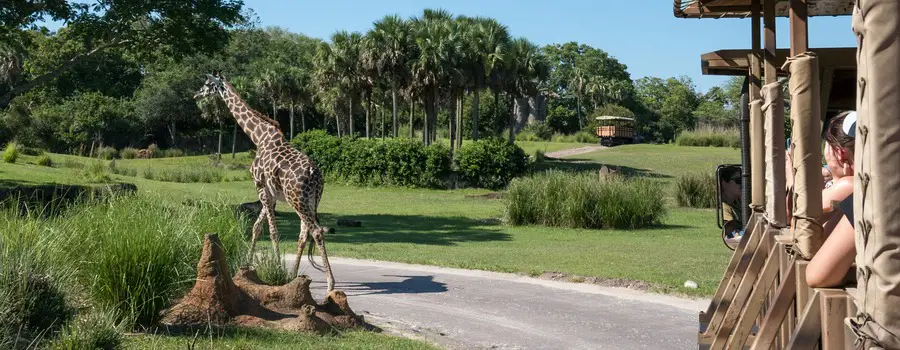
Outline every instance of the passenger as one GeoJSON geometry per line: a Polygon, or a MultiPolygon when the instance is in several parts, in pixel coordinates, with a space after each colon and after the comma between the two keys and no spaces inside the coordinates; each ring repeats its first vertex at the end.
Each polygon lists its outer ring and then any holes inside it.
{"type": "Polygon", "coordinates": [[[831,185],[823,191],[824,231],[826,238],[822,246],[810,262],[805,273],[808,286],[816,288],[831,287],[842,285],[855,258],[855,251],[852,204],[854,165],[853,166],[856,119],[856,113],[851,111],[839,114],[830,121],[825,134],[826,144],[824,151],[824,156],[833,179],[831,185]]]}

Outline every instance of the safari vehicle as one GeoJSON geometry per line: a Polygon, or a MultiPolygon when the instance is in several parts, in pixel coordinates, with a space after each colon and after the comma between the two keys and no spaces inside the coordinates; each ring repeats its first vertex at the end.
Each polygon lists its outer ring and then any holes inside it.
{"type": "Polygon", "coordinates": [[[604,146],[612,146],[624,144],[630,144],[634,142],[635,135],[634,130],[634,125],[635,119],[626,117],[614,116],[599,116],[595,119],[600,122],[596,129],[596,134],[600,139],[600,144],[604,146]]]}

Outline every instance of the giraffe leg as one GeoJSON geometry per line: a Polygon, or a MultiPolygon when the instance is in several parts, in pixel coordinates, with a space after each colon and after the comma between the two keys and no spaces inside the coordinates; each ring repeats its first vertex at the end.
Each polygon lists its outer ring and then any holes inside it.
{"type": "Polygon", "coordinates": [[[315,242],[320,252],[323,261],[324,271],[327,281],[328,286],[327,291],[330,292],[334,289],[334,279],[330,265],[327,255],[325,247],[324,234],[324,229],[316,224],[312,231],[312,235],[315,242]]]}
{"type": "Polygon", "coordinates": [[[303,255],[303,251],[307,243],[307,240],[309,236],[309,227],[307,221],[301,221],[300,235],[298,239],[298,249],[294,267],[295,274],[299,276],[300,272],[299,268],[303,255]]]}
{"type": "Polygon", "coordinates": [[[256,242],[262,230],[262,221],[268,219],[268,206],[265,204],[268,203],[268,197],[265,188],[257,185],[258,196],[262,205],[260,213],[252,228],[252,234],[250,250],[249,255],[250,263],[252,264],[254,260],[254,255],[256,242]]]}
{"type": "Polygon", "coordinates": [[[275,210],[276,202],[274,196],[270,196],[270,201],[266,205],[268,214],[267,219],[269,228],[270,238],[275,256],[276,259],[280,259],[281,257],[279,253],[279,237],[275,223],[275,210]]]}

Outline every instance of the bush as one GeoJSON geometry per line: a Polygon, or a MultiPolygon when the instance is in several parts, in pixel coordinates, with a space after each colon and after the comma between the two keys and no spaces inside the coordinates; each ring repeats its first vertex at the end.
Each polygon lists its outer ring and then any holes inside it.
{"type": "Polygon", "coordinates": [[[101,161],[93,161],[86,167],[82,169],[81,174],[84,179],[91,183],[102,183],[109,182],[111,179],[108,173],[109,167],[101,161]]]}
{"type": "Polygon", "coordinates": [[[129,148],[125,148],[120,151],[120,157],[123,159],[136,159],[138,155],[138,150],[134,148],[128,147],[129,148]]]}
{"type": "Polygon", "coordinates": [[[160,156],[163,157],[169,158],[174,157],[181,157],[185,156],[185,151],[180,149],[174,148],[171,149],[163,150],[160,156]]]}
{"type": "Polygon", "coordinates": [[[11,142],[6,145],[3,155],[4,162],[9,163],[15,163],[19,155],[18,146],[16,142],[11,142]]]}
{"type": "Polygon", "coordinates": [[[416,141],[401,138],[397,139],[378,140],[339,138],[319,130],[315,130],[297,135],[291,143],[312,159],[326,177],[334,181],[358,185],[386,185],[410,187],[423,187],[434,188],[443,186],[443,179],[451,170],[451,154],[448,146],[441,144],[434,144],[427,147],[416,141]]]}
{"type": "Polygon", "coordinates": [[[97,150],[97,157],[101,159],[107,160],[111,160],[116,158],[118,156],[118,152],[115,148],[111,147],[102,147],[97,150]]]}
{"type": "Polygon", "coordinates": [[[665,213],[665,206],[659,195],[661,188],[660,183],[645,179],[632,179],[610,175],[602,177],[595,174],[552,171],[530,177],[513,180],[503,198],[505,209],[505,221],[511,225],[538,225],[573,228],[599,228],[636,229],[658,224],[665,213]]]}
{"type": "Polygon", "coordinates": [[[700,173],[687,174],[677,177],[675,188],[675,196],[677,204],[682,207],[705,208],[712,208],[716,207],[717,193],[716,178],[712,172],[702,172],[700,173]]]}
{"type": "MultiPolygon", "coordinates": [[[[279,286],[283,285],[291,281],[293,277],[287,270],[284,265],[283,257],[276,258],[273,254],[263,254],[255,268],[258,276],[263,282],[264,282],[270,285],[279,286]]],[[[302,259],[302,256],[298,256],[297,259],[302,259]]],[[[313,244],[311,241],[309,244],[313,244]]]]}
{"type": "Polygon", "coordinates": [[[117,314],[111,311],[106,311],[102,312],[94,311],[83,317],[79,317],[77,321],[69,324],[62,330],[58,338],[48,347],[53,350],[99,349],[119,349],[124,338],[120,329],[117,314]]]}
{"type": "Polygon", "coordinates": [[[148,145],[147,150],[149,151],[150,155],[151,158],[155,158],[162,157],[159,147],[155,143],[148,145]]]}
{"type": "Polygon", "coordinates": [[[503,188],[515,177],[522,175],[528,170],[528,157],[521,148],[500,138],[491,138],[477,141],[468,144],[464,144],[458,152],[456,157],[460,179],[474,186],[495,189],[503,188]]]}
{"type": "Polygon", "coordinates": [[[18,144],[17,149],[20,154],[31,156],[39,156],[44,154],[44,151],[41,149],[32,147],[28,147],[22,144],[18,144]]]}
{"type": "Polygon", "coordinates": [[[42,235],[36,224],[16,218],[14,211],[4,211],[0,217],[6,216],[5,220],[0,220],[0,348],[6,349],[26,347],[50,337],[66,322],[73,317],[73,310],[67,302],[64,287],[70,279],[72,271],[47,263],[55,260],[54,254],[47,248],[64,241],[50,242],[56,238],[51,235],[42,235]]]}
{"type": "Polygon", "coordinates": [[[676,138],[676,144],[680,146],[718,147],[730,147],[735,148],[740,147],[740,134],[738,129],[734,128],[708,127],[703,127],[689,131],[682,131],[676,138]]]}
{"type": "Polygon", "coordinates": [[[232,207],[224,204],[202,202],[194,205],[172,205],[154,195],[111,198],[107,203],[80,206],[70,210],[62,220],[47,223],[47,231],[60,235],[68,243],[62,246],[59,259],[75,262],[78,281],[95,305],[115,311],[127,329],[138,325],[149,326],[156,324],[160,311],[169,306],[172,299],[185,293],[193,284],[200,255],[203,233],[214,232],[218,234],[232,269],[246,261],[245,224],[236,217],[232,207]]]}
{"type": "Polygon", "coordinates": [[[552,128],[548,124],[544,123],[534,123],[526,126],[523,130],[523,132],[530,133],[534,135],[537,139],[541,140],[546,141],[551,139],[554,133],[552,128]]]}
{"type": "Polygon", "coordinates": [[[40,156],[36,162],[36,164],[42,166],[51,167],[53,166],[53,162],[49,155],[44,155],[40,156]]]}
{"type": "Polygon", "coordinates": [[[596,143],[599,141],[597,136],[593,133],[585,131],[580,131],[576,133],[571,135],[555,134],[552,138],[552,142],[575,143],[596,143]]]}

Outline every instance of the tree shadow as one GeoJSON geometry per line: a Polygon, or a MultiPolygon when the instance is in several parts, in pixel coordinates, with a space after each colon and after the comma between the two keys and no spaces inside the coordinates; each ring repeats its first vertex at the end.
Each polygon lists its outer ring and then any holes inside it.
{"type": "Polygon", "coordinates": [[[578,159],[568,158],[566,159],[548,159],[535,165],[535,172],[545,172],[553,170],[562,171],[599,171],[605,166],[614,170],[616,169],[624,175],[628,177],[670,178],[670,175],[656,173],[646,169],[615,165],[598,163],[587,159],[578,159]]]}
{"type": "MultiPolygon", "coordinates": [[[[482,219],[482,220],[460,217],[440,217],[416,215],[399,215],[381,214],[338,216],[331,214],[320,214],[320,224],[335,229],[326,235],[326,242],[351,243],[406,243],[447,246],[465,242],[511,241],[510,235],[504,232],[498,220],[482,219]],[[337,218],[360,221],[362,227],[334,227],[337,218]]],[[[297,241],[300,233],[300,220],[294,212],[277,211],[275,217],[280,236],[280,241],[297,241]]],[[[268,241],[269,237],[264,233],[259,236],[259,241],[268,241]]]]}
{"type": "MultiPolygon", "coordinates": [[[[413,276],[401,275],[385,275],[385,277],[394,277],[405,278],[401,281],[391,282],[364,282],[360,283],[354,282],[340,282],[336,283],[336,288],[341,290],[350,295],[402,294],[415,294],[438,293],[448,292],[448,289],[445,283],[434,281],[434,276],[430,275],[413,276]]],[[[324,289],[325,282],[319,280],[318,284],[322,284],[324,289]]],[[[312,283],[317,285],[317,282],[312,283]]]]}

